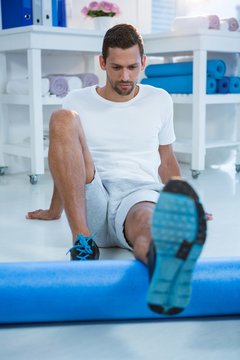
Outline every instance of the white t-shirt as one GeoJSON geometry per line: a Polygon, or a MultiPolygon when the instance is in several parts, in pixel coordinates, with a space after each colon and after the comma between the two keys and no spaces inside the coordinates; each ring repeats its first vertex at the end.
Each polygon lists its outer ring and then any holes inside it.
{"type": "Polygon", "coordinates": [[[68,94],[63,103],[63,108],[74,110],[78,113],[82,124],[90,151],[96,167],[103,181],[106,180],[129,179],[150,182],[159,182],[158,169],[160,162],[158,150],[158,145],[165,145],[173,143],[175,139],[173,124],[173,107],[172,100],[169,94],[165,90],[146,85],[139,84],[139,93],[132,99],[126,102],[112,102],[101,97],[96,90],[96,85],[73,91],[68,94]]]}

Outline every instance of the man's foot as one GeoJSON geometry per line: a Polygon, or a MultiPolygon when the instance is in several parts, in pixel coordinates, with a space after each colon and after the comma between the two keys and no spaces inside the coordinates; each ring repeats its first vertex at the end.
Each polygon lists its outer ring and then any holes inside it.
{"type": "Polygon", "coordinates": [[[152,218],[152,242],[149,252],[149,268],[150,282],[147,299],[148,305],[153,311],[162,314],[173,315],[182,312],[190,301],[192,276],[195,264],[200,254],[206,238],[206,216],[197,194],[187,182],[182,180],[170,180],[166,185],[161,193],[152,218]]]}
{"type": "Polygon", "coordinates": [[[71,252],[71,260],[98,260],[99,258],[99,249],[93,239],[94,236],[91,236],[87,237],[81,234],[77,234],[76,240],[72,248],[71,247],[67,253],[71,252]]]}

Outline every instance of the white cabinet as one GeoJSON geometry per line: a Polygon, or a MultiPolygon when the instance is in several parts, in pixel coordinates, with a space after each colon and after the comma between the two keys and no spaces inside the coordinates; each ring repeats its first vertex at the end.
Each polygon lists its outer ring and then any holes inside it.
{"type": "MultiPolygon", "coordinates": [[[[43,136],[43,107],[52,105],[61,106],[62,98],[41,98],[41,81],[44,58],[50,54],[59,54],[55,63],[64,62],[66,56],[70,59],[74,56],[79,55],[79,60],[83,61],[85,71],[94,70],[93,57],[101,52],[102,40],[103,36],[93,31],[37,26],[19,28],[0,31],[0,161],[0,174],[4,169],[3,154],[11,154],[31,158],[31,171],[32,181],[35,182],[35,175],[44,174],[44,159],[47,155],[47,149],[44,149],[43,136]],[[8,95],[3,92],[8,77],[7,66],[8,55],[13,53],[24,53],[26,57],[26,72],[30,80],[29,95],[8,95]],[[29,107],[30,146],[25,144],[12,144],[7,141],[8,123],[8,112],[9,106],[18,104],[29,107]]],[[[177,34],[173,33],[157,34],[149,34],[144,36],[145,50],[147,55],[172,57],[182,55],[193,55],[193,95],[173,95],[173,101],[177,104],[189,104],[192,108],[192,133],[190,139],[178,139],[174,145],[175,152],[191,153],[191,166],[193,177],[197,177],[200,172],[205,169],[205,157],[206,149],[217,147],[240,147],[239,132],[236,128],[235,141],[217,141],[209,143],[206,140],[206,107],[210,104],[240,104],[240,94],[212,95],[206,95],[205,91],[206,85],[206,64],[208,52],[240,53],[240,33],[230,32],[224,32],[216,30],[206,30],[193,34],[177,34]]],[[[240,170],[240,158],[237,158],[237,164],[236,169],[240,170]]]]}
{"type": "MultiPolygon", "coordinates": [[[[173,95],[172,97],[175,104],[189,104],[192,108],[192,134],[190,139],[178,139],[174,145],[175,152],[191,153],[191,167],[193,177],[197,177],[201,171],[205,169],[205,157],[206,149],[218,147],[236,147],[239,151],[240,143],[239,125],[235,130],[235,141],[217,141],[209,143],[206,140],[206,106],[212,104],[240,104],[240,94],[221,94],[207,95],[205,91],[206,87],[206,72],[207,52],[236,53],[240,53],[240,33],[236,32],[213,30],[202,30],[201,32],[190,34],[171,33],[146,35],[144,38],[146,53],[150,55],[166,56],[168,57],[193,55],[193,95],[173,95]]],[[[236,170],[240,172],[240,159],[238,150],[236,164],[236,170]]]]}
{"type": "MultiPolygon", "coordinates": [[[[79,61],[83,62],[85,71],[93,71],[94,65],[93,55],[97,55],[101,52],[102,40],[102,36],[93,31],[81,31],[72,29],[36,26],[18,28],[0,31],[0,139],[0,172],[3,173],[5,166],[3,159],[5,154],[15,155],[30,158],[31,162],[31,173],[30,180],[33,184],[37,179],[37,175],[44,173],[44,159],[47,155],[47,149],[44,149],[43,136],[43,106],[53,105],[60,106],[62,102],[62,98],[42,98],[41,93],[41,88],[42,68],[44,56],[51,54],[58,54],[57,62],[65,61],[65,56],[71,57],[79,55],[79,61]],[[10,95],[4,93],[6,83],[8,79],[7,62],[8,56],[13,53],[16,54],[25,54],[26,58],[26,73],[29,79],[29,95],[10,95]],[[30,146],[25,144],[14,144],[8,143],[7,137],[8,127],[8,111],[10,105],[26,105],[29,109],[30,146]]],[[[66,63],[66,72],[69,70],[66,63]]]]}

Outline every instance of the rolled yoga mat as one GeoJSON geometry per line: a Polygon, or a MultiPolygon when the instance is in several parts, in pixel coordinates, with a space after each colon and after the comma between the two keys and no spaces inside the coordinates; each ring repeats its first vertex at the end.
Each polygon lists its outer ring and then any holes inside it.
{"type": "MultiPolygon", "coordinates": [[[[148,65],[145,69],[145,75],[148,77],[161,77],[179,75],[193,75],[193,62],[178,62],[176,63],[154,64],[148,65]]],[[[207,60],[207,74],[208,74],[217,79],[222,78],[226,71],[226,65],[224,61],[219,59],[215,59],[211,60],[207,60]]]]}
{"type": "MultiPolygon", "coordinates": [[[[151,85],[160,88],[162,88],[168,92],[172,94],[174,93],[177,94],[192,94],[193,90],[193,76],[191,75],[185,75],[181,76],[175,76],[161,77],[157,77],[145,78],[141,80],[141,83],[151,85]]],[[[206,93],[208,94],[212,94],[216,93],[217,86],[217,82],[216,79],[212,78],[213,77],[208,76],[206,82],[206,93]]]]}
{"type": "Polygon", "coordinates": [[[229,93],[240,93],[240,77],[233,76],[231,77],[224,77],[221,79],[217,80],[217,92],[222,94],[229,93]]]}
{"type": "MultiPolygon", "coordinates": [[[[148,272],[146,266],[136,260],[101,260],[97,261],[73,262],[2,263],[0,263],[0,323],[24,323],[105,320],[138,319],[166,319],[166,316],[156,314],[149,309],[146,303],[148,284],[148,272]]],[[[216,259],[199,260],[194,270],[193,279],[192,297],[189,306],[176,317],[189,317],[235,315],[240,314],[240,258],[216,259]]]]}

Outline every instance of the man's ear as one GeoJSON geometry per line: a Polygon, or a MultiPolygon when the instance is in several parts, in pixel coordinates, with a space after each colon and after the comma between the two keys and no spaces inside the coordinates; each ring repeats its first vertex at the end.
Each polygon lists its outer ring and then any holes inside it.
{"type": "Polygon", "coordinates": [[[105,70],[106,68],[106,64],[104,59],[102,55],[100,55],[99,58],[99,64],[102,70],[105,70]]]}
{"type": "Polygon", "coordinates": [[[147,58],[145,54],[144,54],[142,58],[141,65],[141,70],[144,70],[146,66],[146,62],[147,58]]]}

